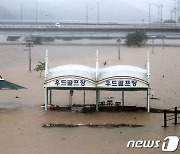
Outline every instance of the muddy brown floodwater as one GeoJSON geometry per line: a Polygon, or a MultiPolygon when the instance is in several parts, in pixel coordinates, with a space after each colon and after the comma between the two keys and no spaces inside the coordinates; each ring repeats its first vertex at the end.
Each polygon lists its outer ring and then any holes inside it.
{"type": "MultiPolygon", "coordinates": [[[[166,136],[176,136],[180,137],[180,126],[175,126],[172,124],[167,128],[162,128],[163,122],[163,114],[159,113],[135,112],[126,112],[104,113],[106,112],[92,113],[64,112],[52,111],[45,111],[40,107],[44,102],[44,91],[43,84],[44,80],[36,71],[28,72],[28,52],[24,51],[25,45],[0,45],[0,75],[7,80],[21,85],[27,88],[26,90],[10,91],[0,91],[0,153],[3,154],[57,154],[57,153],[68,154],[74,153],[81,154],[123,154],[127,153],[131,154],[148,153],[162,153],[161,146],[166,136]],[[42,128],[43,123],[87,124],[91,123],[96,124],[117,123],[142,125],[145,127],[140,127],[134,128],[130,127],[108,128],[93,128],[85,127],[63,128],[54,127],[52,128],[42,128]],[[161,140],[159,148],[128,148],[126,147],[129,140],[161,140]]],[[[154,53],[151,52],[153,48],[149,47],[133,48],[121,47],[121,60],[118,60],[118,50],[117,46],[106,46],[50,45],[35,45],[32,49],[32,68],[34,68],[38,61],[44,61],[45,54],[45,50],[49,49],[49,68],[67,64],[80,64],[95,67],[95,60],[96,50],[99,49],[99,63],[100,67],[104,67],[104,61],[108,62],[106,66],[119,65],[133,65],[138,67],[145,68],[147,50],[150,51],[151,86],[154,92],[154,96],[159,99],[151,99],[151,106],[155,108],[171,108],[176,106],[180,106],[180,70],[179,58],[180,56],[180,47],[155,47],[154,53]]],[[[129,105],[146,106],[146,92],[125,92],[125,105],[129,105]]],[[[67,105],[69,100],[69,91],[55,91],[53,94],[53,104],[60,105],[67,105]]],[[[101,100],[108,96],[114,97],[114,101],[121,100],[120,92],[113,92],[101,91],[101,100]]],[[[72,103],[83,104],[83,92],[75,90],[72,103]]],[[[86,103],[95,103],[95,92],[91,91],[86,91],[86,103]]],[[[180,147],[174,152],[175,153],[180,153],[180,147]]]]}

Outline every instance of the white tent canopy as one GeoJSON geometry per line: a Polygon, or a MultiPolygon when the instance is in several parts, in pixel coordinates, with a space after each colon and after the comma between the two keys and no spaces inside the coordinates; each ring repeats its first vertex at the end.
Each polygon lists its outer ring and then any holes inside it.
{"type": "MultiPolygon", "coordinates": [[[[59,66],[51,69],[48,69],[48,63],[47,54],[46,56],[46,60],[45,81],[44,85],[46,92],[46,96],[48,92],[48,90],[56,89],[63,90],[74,90],[72,89],[81,90],[96,90],[96,106],[98,106],[98,94],[100,90],[125,91],[135,91],[142,90],[147,91],[147,105],[148,111],[150,110],[149,101],[149,75],[150,77],[149,68],[149,57],[148,55],[147,62],[147,70],[138,67],[126,65],[122,65],[112,66],[104,68],[98,68],[98,53],[97,56],[96,68],[80,65],[75,64],[59,66]]],[[[47,110],[47,100],[45,104],[47,110]]]]}
{"type": "Polygon", "coordinates": [[[49,79],[65,76],[77,76],[87,78],[93,80],[95,79],[95,68],[93,68],[81,65],[62,65],[64,66],[59,66],[48,70],[47,80],[48,79],[49,79]]]}
{"type": "Polygon", "coordinates": [[[48,70],[48,72],[45,83],[45,87],[55,88],[59,88],[63,87],[70,88],[99,88],[127,88],[131,87],[138,88],[146,88],[148,87],[147,74],[147,70],[133,66],[123,65],[113,66],[105,68],[100,68],[98,71],[98,77],[96,81],[96,69],[94,68],[89,67],[81,65],[75,65],[71,64],[73,65],[65,65],[53,68],[48,70]],[[85,84],[81,85],[81,83],[83,80],[85,84]]]}
{"type": "Polygon", "coordinates": [[[146,82],[147,80],[147,70],[137,67],[133,66],[125,65],[119,65],[117,66],[113,66],[105,68],[101,68],[99,72],[100,74],[99,79],[110,78],[108,77],[119,76],[129,76],[134,77],[145,80],[146,82]]]}

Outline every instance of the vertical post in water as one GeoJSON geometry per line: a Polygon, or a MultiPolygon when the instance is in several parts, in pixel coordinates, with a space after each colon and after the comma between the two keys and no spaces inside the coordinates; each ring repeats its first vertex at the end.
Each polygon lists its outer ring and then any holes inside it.
{"type": "Polygon", "coordinates": [[[29,71],[31,71],[31,48],[29,44],[29,71]]]}
{"type": "Polygon", "coordinates": [[[45,64],[45,81],[47,79],[48,69],[48,50],[46,49],[45,64]]]}
{"type": "Polygon", "coordinates": [[[48,50],[46,50],[45,63],[45,79],[44,77],[45,81],[45,110],[48,110],[48,92],[47,85],[46,84],[48,83],[46,83],[48,71],[48,50]]]}
{"type": "Polygon", "coordinates": [[[124,111],[124,89],[122,92],[122,111],[124,111]]]}
{"type": "Polygon", "coordinates": [[[120,61],[120,44],[122,40],[123,39],[119,38],[117,39],[118,45],[118,58],[120,61]]]}
{"type": "Polygon", "coordinates": [[[149,54],[149,50],[147,53],[147,79],[148,83],[147,96],[147,112],[150,112],[150,64],[149,66],[150,61],[149,54]]]}
{"type": "Polygon", "coordinates": [[[52,89],[50,89],[50,94],[49,98],[50,96],[49,101],[50,106],[52,103],[52,89]]]}
{"type": "Polygon", "coordinates": [[[69,92],[69,108],[70,106],[72,111],[72,98],[74,90],[73,92],[72,88],[69,92]]]}
{"type": "Polygon", "coordinates": [[[84,109],[85,107],[85,89],[84,91],[84,109]]]}
{"type": "Polygon", "coordinates": [[[31,71],[31,47],[33,47],[33,42],[26,42],[26,47],[30,48],[29,49],[29,71],[31,71]]]}
{"type": "Polygon", "coordinates": [[[166,117],[167,111],[168,110],[164,109],[164,127],[167,127],[167,121],[166,117]]]}
{"type": "Polygon", "coordinates": [[[177,119],[177,107],[175,107],[175,112],[174,110],[175,118],[175,125],[177,125],[178,124],[177,119]]]}
{"type": "MultiPolygon", "coordinates": [[[[99,70],[98,61],[99,61],[98,56],[98,49],[96,52],[96,85],[98,81],[98,68],[99,70]]],[[[96,89],[96,110],[98,113],[99,109],[99,91],[100,90],[96,89]]],[[[97,87],[96,86],[96,88],[97,88],[97,87]]]]}

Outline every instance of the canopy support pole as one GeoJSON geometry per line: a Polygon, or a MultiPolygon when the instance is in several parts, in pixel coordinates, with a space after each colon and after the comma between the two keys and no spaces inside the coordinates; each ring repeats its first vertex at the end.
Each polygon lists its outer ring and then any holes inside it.
{"type": "Polygon", "coordinates": [[[52,102],[52,90],[50,88],[50,101],[49,103],[51,106],[52,102]]]}
{"type": "MultiPolygon", "coordinates": [[[[48,50],[46,50],[45,63],[45,79],[44,77],[45,81],[46,83],[48,71],[48,50]]],[[[47,112],[48,108],[48,89],[49,88],[45,87],[45,109],[47,112]]]]}
{"type": "Polygon", "coordinates": [[[71,89],[69,92],[69,105],[71,108],[72,110],[72,99],[73,91],[71,89]]]}
{"type": "Polygon", "coordinates": [[[122,112],[124,109],[124,91],[122,91],[122,112]]]}
{"type": "Polygon", "coordinates": [[[84,91],[84,109],[85,107],[85,89],[84,91]]]}
{"type": "Polygon", "coordinates": [[[147,77],[148,83],[147,96],[147,112],[150,112],[150,60],[149,51],[147,51],[147,77]]]}
{"type": "Polygon", "coordinates": [[[150,112],[150,89],[148,85],[147,94],[147,112],[150,112]]]}
{"type": "MultiPolygon", "coordinates": [[[[98,84],[98,74],[99,68],[98,63],[99,59],[98,54],[98,49],[96,52],[96,81],[98,84]]],[[[96,89],[96,110],[98,113],[99,109],[99,97],[100,99],[99,95],[99,93],[100,95],[99,90],[96,89]]]]}
{"type": "Polygon", "coordinates": [[[99,94],[100,94],[98,89],[97,91],[96,89],[96,110],[98,113],[99,109],[99,94]]]}
{"type": "Polygon", "coordinates": [[[47,112],[48,108],[48,89],[49,88],[45,87],[45,109],[47,112]]]}

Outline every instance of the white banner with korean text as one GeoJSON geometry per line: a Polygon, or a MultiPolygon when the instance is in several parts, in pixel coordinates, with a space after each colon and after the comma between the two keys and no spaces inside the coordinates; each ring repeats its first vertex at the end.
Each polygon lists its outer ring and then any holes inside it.
{"type": "Polygon", "coordinates": [[[106,88],[148,88],[148,84],[147,83],[140,80],[133,79],[131,78],[127,78],[125,79],[107,79],[97,85],[97,87],[106,88]]]}
{"type": "Polygon", "coordinates": [[[46,83],[45,86],[46,87],[95,87],[95,84],[94,83],[89,81],[89,80],[82,78],[60,78],[58,79],[59,78],[52,80],[46,83]]]}

